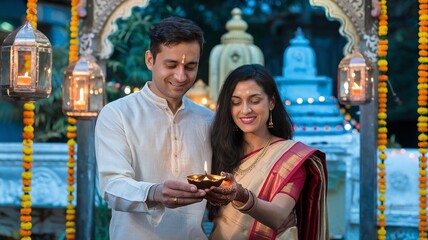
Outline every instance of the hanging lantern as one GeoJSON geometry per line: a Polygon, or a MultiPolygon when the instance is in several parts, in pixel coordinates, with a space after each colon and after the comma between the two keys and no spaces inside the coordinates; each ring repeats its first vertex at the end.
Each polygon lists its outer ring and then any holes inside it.
{"type": "Polygon", "coordinates": [[[354,49],[351,54],[349,54],[344,58],[340,62],[338,68],[338,98],[340,103],[350,105],[359,105],[368,103],[372,100],[373,94],[373,65],[364,55],[360,53],[358,49],[354,49]]]}
{"type": "Polygon", "coordinates": [[[73,117],[90,118],[96,118],[105,103],[105,95],[104,91],[105,81],[103,73],[101,68],[94,60],[92,56],[81,56],[78,60],[71,63],[67,68],[64,74],[63,85],[63,103],[62,107],[65,115],[73,117]]]}
{"type": "Polygon", "coordinates": [[[1,78],[0,83],[2,95],[6,95],[13,99],[23,101],[32,101],[49,97],[52,89],[51,83],[52,73],[52,49],[48,38],[39,31],[33,28],[29,21],[7,36],[3,43],[1,50],[1,78]]]}

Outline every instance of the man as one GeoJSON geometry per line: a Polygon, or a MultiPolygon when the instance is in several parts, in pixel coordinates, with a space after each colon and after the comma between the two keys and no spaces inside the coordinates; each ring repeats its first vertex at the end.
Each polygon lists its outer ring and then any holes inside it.
{"type": "Polygon", "coordinates": [[[186,182],[186,176],[197,173],[203,173],[205,161],[211,167],[211,151],[209,131],[214,112],[195,104],[183,96],[191,87],[195,81],[204,40],[202,30],[191,21],[177,17],[171,17],[163,20],[154,27],[150,35],[151,45],[145,56],[146,65],[152,72],[152,81],[147,82],[141,91],[117,100],[106,105],[99,115],[96,126],[95,148],[101,189],[104,198],[112,209],[112,217],[110,225],[110,236],[112,240],[123,239],[205,239],[201,224],[205,207],[205,192],[186,182]]]}

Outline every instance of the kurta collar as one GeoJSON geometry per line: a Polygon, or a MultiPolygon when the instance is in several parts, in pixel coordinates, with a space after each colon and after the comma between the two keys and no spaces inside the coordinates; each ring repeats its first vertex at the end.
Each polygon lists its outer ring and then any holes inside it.
{"type": "MultiPolygon", "coordinates": [[[[149,87],[149,82],[146,82],[146,83],[141,91],[147,96],[150,101],[161,108],[167,108],[169,109],[168,103],[167,103],[166,99],[163,98],[158,96],[154,93],[152,91],[149,87]]],[[[185,106],[187,103],[185,95],[182,100],[182,103],[177,112],[181,110],[185,109],[185,106]]]]}

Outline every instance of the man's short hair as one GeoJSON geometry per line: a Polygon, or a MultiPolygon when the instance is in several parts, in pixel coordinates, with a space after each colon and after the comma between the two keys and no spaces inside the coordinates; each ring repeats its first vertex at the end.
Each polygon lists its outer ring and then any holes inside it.
{"type": "Polygon", "coordinates": [[[188,19],[172,16],[174,17],[169,17],[162,20],[153,28],[150,34],[150,50],[155,61],[156,56],[160,51],[161,44],[167,46],[179,44],[183,42],[189,43],[195,41],[199,43],[200,49],[200,55],[202,55],[204,40],[203,33],[202,29],[198,26],[192,21],[188,19]]]}

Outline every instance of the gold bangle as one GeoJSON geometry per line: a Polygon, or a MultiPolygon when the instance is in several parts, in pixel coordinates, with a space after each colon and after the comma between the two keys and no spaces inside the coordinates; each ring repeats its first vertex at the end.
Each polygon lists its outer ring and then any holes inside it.
{"type": "Polygon", "coordinates": [[[246,189],[246,190],[248,193],[248,198],[247,202],[243,204],[238,204],[241,202],[237,201],[232,201],[232,206],[236,209],[244,213],[247,211],[251,210],[253,208],[255,199],[255,195],[250,191],[246,189]]]}

